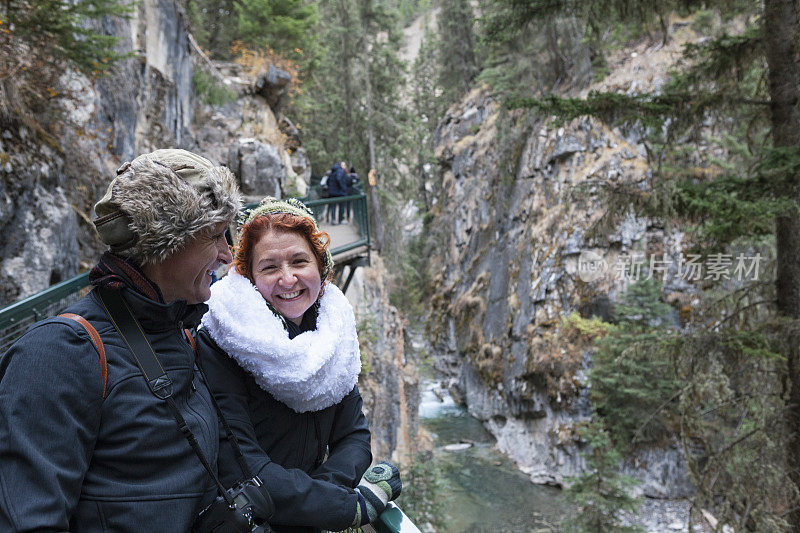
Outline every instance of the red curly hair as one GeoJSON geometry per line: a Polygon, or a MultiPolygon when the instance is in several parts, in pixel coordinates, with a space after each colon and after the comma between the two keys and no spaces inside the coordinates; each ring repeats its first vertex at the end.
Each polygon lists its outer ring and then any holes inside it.
{"type": "Polygon", "coordinates": [[[282,232],[295,232],[304,237],[309,244],[316,259],[322,285],[320,296],[324,293],[324,286],[326,281],[331,278],[332,272],[328,273],[327,279],[323,279],[326,252],[330,243],[330,237],[328,233],[323,231],[316,231],[314,223],[311,219],[288,213],[272,213],[258,216],[240,229],[233,264],[237,272],[246,277],[253,283],[252,268],[252,256],[254,247],[262,237],[271,231],[282,232]]]}

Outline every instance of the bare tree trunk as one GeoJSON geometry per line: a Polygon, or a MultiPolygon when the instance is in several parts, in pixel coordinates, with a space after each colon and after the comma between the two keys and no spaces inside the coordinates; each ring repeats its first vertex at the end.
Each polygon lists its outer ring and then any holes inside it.
{"type": "Polygon", "coordinates": [[[353,141],[353,131],[354,127],[353,118],[353,93],[351,83],[351,60],[353,56],[352,47],[351,28],[347,0],[340,0],[340,11],[342,27],[344,28],[343,40],[342,67],[344,79],[345,107],[344,125],[346,129],[346,141],[345,145],[346,157],[348,164],[353,165],[354,160],[352,151],[353,141]]]}
{"type": "MultiPolygon", "coordinates": [[[[764,0],[764,34],[765,38],[771,113],[772,138],[775,146],[800,149],[800,65],[798,61],[798,51],[797,38],[800,27],[795,0],[764,0]]],[[[796,319],[800,318],[800,217],[796,212],[776,218],[777,273],[776,280],[778,312],[785,317],[796,319]]],[[[800,346],[792,342],[788,360],[789,380],[791,384],[788,401],[787,419],[790,436],[787,452],[789,476],[800,491],[800,346]]],[[[786,194],[798,204],[798,176],[789,176],[786,194]]],[[[796,506],[789,519],[794,531],[800,531],[800,510],[796,506]]]]}
{"type": "Polygon", "coordinates": [[[560,55],[557,35],[554,21],[551,18],[547,20],[545,30],[547,45],[550,55],[551,63],[551,67],[553,75],[553,87],[556,87],[562,81],[564,74],[562,67],[562,63],[560,55]]]}
{"type": "MultiPolygon", "coordinates": [[[[375,148],[372,118],[372,108],[371,87],[369,62],[369,47],[367,27],[368,21],[362,21],[363,27],[364,64],[365,76],[365,100],[370,170],[376,168],[375,148]]],[[[370,210],[371,226],[374,232],[373,250],[380,251],[384,242],[384,227],[381,215],[379,197],[377,191],[377,180],[374,186],[367,180],[366,185],[370,202],[370,210]]]]}

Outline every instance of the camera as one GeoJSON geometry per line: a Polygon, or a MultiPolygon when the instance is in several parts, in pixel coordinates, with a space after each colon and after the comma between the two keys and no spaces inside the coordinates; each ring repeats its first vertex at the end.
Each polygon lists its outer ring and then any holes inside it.
{"type": "Polygon", "coordinates": [[[226,533],[259,532],[269,533],[273,531],[266,522],[272,515],[274,511],[274,505],[268,492],[259,478],[255,477],[244,480],[226,491],[233,505],[229,505],[227,500],[220,495],[207,507],[200,512],[192,528],[192,533],[226,533]],[[256,517],[264,521],[263,525],[258,525],[254,522],[256,517]]]}

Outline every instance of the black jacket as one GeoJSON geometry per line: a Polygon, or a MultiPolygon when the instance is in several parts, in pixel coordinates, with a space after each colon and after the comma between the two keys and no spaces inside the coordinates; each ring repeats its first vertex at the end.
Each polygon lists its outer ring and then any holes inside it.
{"type": "Polygon", "coordinates": [[[347,194],[348,174],[341,166],[336,165],[331,169],[331,173],[328,180],[328,188],[330,196],[344,196],[347,194]]]}
{"type": "MultiPolygon", "coordinates": [[[[201,365],[224,415],[237,437],[250,467],[262,480],[272,496],[276,509],[271,524],[278,532],[304,532],[322,529],[340,530],[349,526],[355,518],[357,499],[354,489],[371,462],[370,433],[362,409],[362,401],[357,386],[338,404],[316,412],[297,413],[259,387],[252,376],[220,349],[206,331],[200,330],[198,344],[201,365]]],[[[220,450],[220,471],[235,472],[230,447],[223,441],[220,450]]],[[[223,480],[229,483],[234,479],[227,477],[223,480]]]]}
{"type": "MultiPolygon", "coordinates": [[[[107,355],[107,396],[103,400],[100,360],[85,330],[73,320],[53,317],[36,324],[7,351],[0,362],[0,531],[123,532],[173,533],[188,531],[200,509],[216,496],[213,482],[177,426],[165,402],[152,396],[136,363],[104,311],[94,291],[66,310],[84,316],[100,333],[107,355]]],[[[194,351],[182,332],[182,327],[194,327],[207,307],[203,304],[188,306],[183,299],[165,306],[126,288],[122,293],[173,382],[175,400],[209,461],[215,465],[219,447],[217,417],[210,400],[208,390],[196,369],[194,351]]]]}

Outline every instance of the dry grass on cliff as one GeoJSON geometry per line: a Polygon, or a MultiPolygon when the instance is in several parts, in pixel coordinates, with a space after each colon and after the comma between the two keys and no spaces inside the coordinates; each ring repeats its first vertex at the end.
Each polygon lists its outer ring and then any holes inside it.
{"type": "Polygon", "coordinates": [[[0,20],[0,123],[6,127],[24,125],[36,135],[43,143],[60,152],[61,148],[55,136],[58,125],[56,120],[58,113],[53,99],[64,96],[59,79],[62,71],[40,57],[31,46],[17,38],[12,30],[0,20]]]}
{"type": "Polygon", "coordinates": [[[242,66],[247,74],[255,77],[262,73],[266,73],[271,65],[283,70],[290,74],[290,78],[288,92],[291,98],[301,91],[301,83],[299,77],[299,68],[297,64],[291,60],[282,57],[268,46],[262,49],[253,49],[248,47],[241,41],[236,40],[232,45],[230,51],[236,63],[242,66]]]}
{"type": "Polygon", "coordinates": [[[562,318],[561,324],[552,332],[535,333],[531,327],[531,338],[528,365],[529,373],[543,376],[549,398],[554,401],[567,401],[576,397],[582,386],[577,375],[583,364],[586,352],[592,349],[595,340],[603,337],[610,331],[611,325],[595,317],[587,319],[574,312],[562,318]]]}

